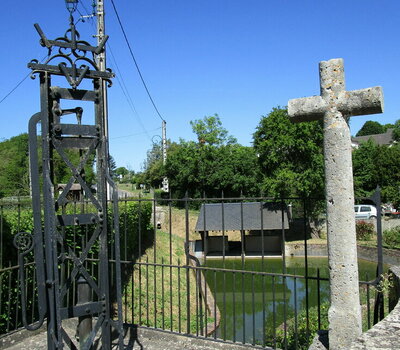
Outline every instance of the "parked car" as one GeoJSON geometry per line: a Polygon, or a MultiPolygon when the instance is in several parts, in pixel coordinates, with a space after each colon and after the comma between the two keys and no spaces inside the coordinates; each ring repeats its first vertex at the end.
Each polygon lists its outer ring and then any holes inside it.
{"type": "Polygon", "coordinates": [[[358,219],[376,219],[377,217],[377,211],[375,206],[367,204],[362,204],[358,205],[354,205],[355,214],[355,218],[358,219]]]}
{"type": "Polygon", "coordinates": [[[382,205],[382,215],[386,215],[390,216],[398,211],[393,207],[393,205],[389,203],[382,205]]]}

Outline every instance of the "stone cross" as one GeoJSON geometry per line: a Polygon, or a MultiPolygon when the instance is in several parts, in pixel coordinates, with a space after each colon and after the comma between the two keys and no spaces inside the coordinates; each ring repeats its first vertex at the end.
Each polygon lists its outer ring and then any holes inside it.
{"type": "Polygon", "coordinates": [[[333,59],[319,63],[321,95],[290,100],[288,104],[288,114],[293,122],[323,120],[325,179],[326,194],[328,241],[328,254],[330,274],[330,296],[331,304],[328,315],[329,323],[329,341],[330,349],[347,349],[349,344],[361,334],[361,312],[359,296],[359,286],[354,206],[354,197],[350,130],[348,124],[348,118],[352,116],[379,113],[383,112],[383,95],[381,87],[376,87],[352,91],[346,91],[345,87],[343,59],[333,59]]]}

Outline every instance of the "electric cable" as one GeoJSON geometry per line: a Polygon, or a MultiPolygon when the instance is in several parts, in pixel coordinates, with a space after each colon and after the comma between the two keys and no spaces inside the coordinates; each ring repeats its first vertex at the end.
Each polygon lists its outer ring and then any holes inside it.
{"type": "MultiPolygon", "coordinates": [[[[143,130],[149,140],[152,140],[147,130],[144,125],[142,120],[136,108],[132,98],[130,95],[129,90],[126,85],[124,80],[123,75],[119,68],[118,64],[112,50],[111,46],[109,42],[107,42],[106,45],[111,55],[112,60],[116,69],[117,73],[115,77],[122,91],[130,109],[135,116],[140,126],[143,130]]],[[[83,7],[88,15],[89,18],[89,13],[87,9],[82,2],[79,2],[83,7]]],[[[94,29],[94,21],[91,21],[91,24],[94,29]]],[[[93,5],[95,8],[95,4],[93,0],[93,5]]]]}
{"type": "MultiPolygon", "coordinates": [[[[8,92],[0,101],[0,104],[10,96],[25,80],[30,76],[32,72],[30,71],[22,80],[17,83],[15,87],[8,92]]],[[[40,62],[42,63],[47,56],[48,58],[48,55],[46,55],[40,62]]]]}
{"type": "Polygon", "coordinates": [[[124,80],[123,75],[120,70],[112,50],[110,45],[107,42],[107,47],[109,50],[110,54],[115,66],[116,70],[119,74],[116,74],[116,78],[119,84],[124,95],[131,110],[136,116],[139,123],[144,132],[149,139],[151,139],[151,138],[141,119],[139,114],[131,97],[128,88],[127,88],[124,80]]]}
{"type": "MultiPolygon", "coordinates": [[[[140,133],[136,133],[122,136],[113,137],[109,139],[117,139],[126,138],[134,136],[141,135],[145,133],[148,133],[146,132],[138,132],[140,133]]],[[[161,127],[157,128],[150,130],[150,132],[159,130],[162,128],[159,128],[161,127]]]]}
{"type": "Polygon", "coordinates": [[[114,0],[111,0],[112,5],[124,37],[125,41],[127,45],[134,63],[137,70],[142,83],[153,106],[158,115],[161,120],[165,122],[164,118],[161,115],[152,97],[145,81],[139,67],[136,59],[134,55],[126,33],[119,15],[115,5],[114,0]]]}

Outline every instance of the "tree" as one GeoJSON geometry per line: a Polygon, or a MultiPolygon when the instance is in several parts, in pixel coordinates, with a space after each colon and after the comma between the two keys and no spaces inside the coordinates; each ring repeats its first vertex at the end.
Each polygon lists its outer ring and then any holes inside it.
{"type": "Polygon", "coordinates": [[[238,144],[233,136],[229,135],[227,130],[223,127],[218,115],[214,115],[190,122],[193,132],[197,135],[198,142],[181,140],[169,148],[165,169],[165,173],[170,182],[170,187],[175,196],[183,197],[188,190],[190,196],[198,197],[204,194],[209,197],[220,197],[223,190],[225,196],[251,195],[259,194],[259,168],[257,164],[257,157],[252,147],[245,147],[238,144]]]}
{"type": "MultiPolygon", "coordinates": [[[[143,165],[143,176],[141,177],[144,184],[148,185],[154,188],[157,188],[161,186],[164,175],[165,177],[165,172],[163,162],[162,145],[161,141],[152,144],[152,148],[147,151],[147,157],[143,165]]],[[[167,150],[171,145],[171,141],[167,139],[167,150]]]]}
{"type": "Polygon", "coordinates": [[[399,142],[400,142],[400,119],[396,121],[393,128],[394,129],[393,132],[393,137],[394,141],[399,142]]]}
{"type": "Polygon", "coordinates": [[[322,122],[292,123],[289,119],[287,110],[279,107],[273,109],[267,116],[263,116],[253,136],[254,148],[259,157],[259,164],[263,175],[262,186],[266,194],[276,197],[298,196],[303,197],[323,197],[324,193],[323,143],[322,122]]]}
{"type": "Polygon", "coordinates": [[[369,141],[363,142],[359,145],[358,149],[353,150],[352,156],[353,166],[353,177],[354,183],[355,197],[366,197],[370,196],[377,186],[376,171],[376,166],[375,161],[378,156],[378,151],[379,149],[376,144],[372,139],[367,140],[369,141]]]}
{"type": "Polygon", "coordinates": [[[393,203],[397,208],[400,204],[400,147],[397,145],[390,147],[377,145],[371,140],[360,144],[359,148],[353,151],[353,168],[355,192],[356,197],[369,197],[375,190],[377,186],[381,186],[382,196],[382,201],[393,203]]]}
{"type": "MultiPolygon", "coordinates": [[[[29,195],[30,191],[29,166],[29,156],[28,135],[25,133],[11,138],[0,143],[0,175],[0,198],[6,196],[29,195]]],[[[53,151],[53,158],[54,184],[67,183],[70,179],[72,175],[71,171],[66,164],[57,151],[53,151]]],[[[84,176],[86,181],[90,184],[94,181],[95,174],[93,169],[94,155],[90,155],[84,167],[84,176]]],[[[82,155],[77,149],[66,149],[65,154],[71,164],[75,167],[79,165],[82,155]]],[[[39,141],[38,158],[41,159],[41,144],[39,141]]],[[[41,172],[41,163],[39,160],[39,172],[41,172]]]]}
{"type": "Polygon", "coordinates": [[[28,135],[25,133],[11,138],[0,143],[0,156],[1,160],[0,165],[0,198],[6,196],[25,195],[29,195],[29,168],[28,145],[28,135]]]}
{"type": "Polygon", "coordinates": [[[115,174],[118,179],[119,182],[126,183],[124,182],[129,182],[130,178],[130,171],[124,167],[117,167],[115,170],[115,174]]]}
{"type": "Polygon", "coordinates": [[[220,146],[226,144],[232,144],[238,142],[233,136],[229,135],[227,130],[222,127],[222,123],[217,113],[213,116],[206,116],[202,119],[190,121],[190,125],[192,126],[192,130],[197,136],[198,140],[200,144],[207,144],[211,146],[220,146]]]}
{"type": "Polygon", "coordinates": [[[176,197],[183,197],[188,190],[190,196],[195,197],[199,197],[205,194],[208,197],[220,197],[223,190],[225,196],[238,196],[241,194],[248,196],[258,195],[260,192],[259,184],[260,174],[257,162],[257,157],[252,147],[247,147],[236,144],[223,145],[218,147],[209,145],[199,144],[192,141],[182,141],[172,150],[168,154],[166,166],[166,174],[170,181],[170,187],[176,197]]]}
{"type": "Polygon", "coordinates": [[[395,125],[391,123],[388,123],[383,125],[384,131],[385,133],[388,129],[392,129],[396,126],[395,125]]]}
{"type": "Polygon", "coordinates": [[[115,160],[113,156],[109,154],[108,161],[109,171],[109,175],[110,173],[111,178],[115,180],[117,176],[116,171],[116,164],[115,160]]]}
{"type": "Polygon", "coordinates": [[[364,136],[378,134],[384,133],[386,130],[385,126],[381,125],[379,122],[373,121],[366,121],[359,131],[357,132],[356,136],[364,136]]]}

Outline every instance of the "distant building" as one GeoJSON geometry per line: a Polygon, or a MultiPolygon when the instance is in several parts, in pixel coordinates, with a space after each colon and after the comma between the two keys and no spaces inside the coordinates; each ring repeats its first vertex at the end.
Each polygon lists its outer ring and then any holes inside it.
{"type": "MultiPolygon", "coordinates": [[[[66,198],[71,201],[80,201],[82,198],[82,187],[80,184],[76,183],[73,183],[70,188],[66,197],[66,198]]],[[[57,189],[58,193],[60,194],[65,190],[66,186],[66,184],[58,184],[57,189]]]]}
{"type": "Polygon", "coordinates": [[[351,138],[353,148],[358,148],[361,143],[367,141],[371,139],[378,145],[382,146],[383,145],[392,146],[397,141],[394,141],[393,136],[393,128],[389,128],[385,133],[379,134],[370,135],[354,137],[351,138]]]}
{"type": "Polygon", "coordinates": [[[262,255],[282,255],[282,235],[283,231],[289,229],[289,221],[288,208],[280,203],[242,202],[244,203],[218,203],[202,204],[195,229],[201,235],[203,251],[205,255],[222,255],[224,251],[226,255],[262,255]],[[228,237],[230,232],[240,232],[240,241],[229,241],[228,237]]]}

